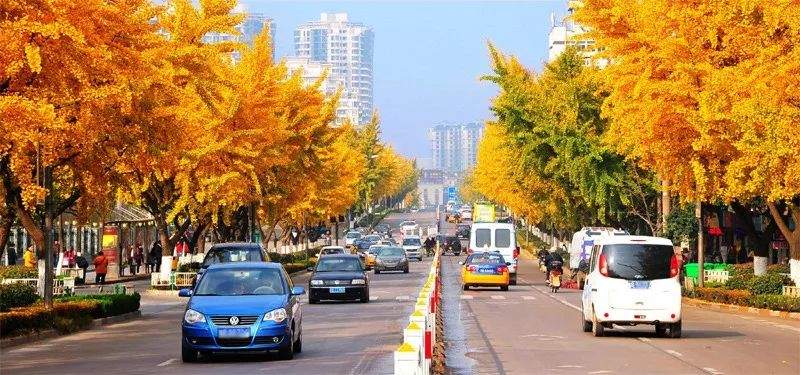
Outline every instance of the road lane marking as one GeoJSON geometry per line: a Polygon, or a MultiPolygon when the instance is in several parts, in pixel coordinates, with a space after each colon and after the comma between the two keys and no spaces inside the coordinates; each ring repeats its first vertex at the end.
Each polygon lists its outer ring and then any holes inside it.
{"type": "Polygon", "coordinates": [[[505,296],[497,295],[493,295],[492,294],[491,299],[498,300],[503,300],[507,298],[505,296]]]}
{"type": "Polygon", "coordinates": [[[525,300],[535,300],[537,299],[533,296],[522,296],[522,299],[525,300]]]}
{"type": "Polygon", "coordinates": [[[651,342],[652,340],[648,338],[644,337],[641,337],[638,339],[644,342],[651,342]]]}
{"type": "Polygon", "coordinates": [[[724,373],[713,368],[707,367],[702,369],[714,375],[720,375],[724,374],[724,373]]]}
{"type": "Polygon", "coordinates": [[[674,350],[668,349],[667,349],[664,351],[674,356],[681,357],[683,356],[683,354],[674,350]]]}
{"type": "Polygon", "coordinates": [[[163,367],[171,364],[178,360],[174,358],[172,358],[158,364],[157,367],[163,367]]]}
{"type": "Polygon", "coordinates": [[[378,299],[378,297],[376,296],[370,296],[370,301],[374,301],[378,299]]]}
{"type": "Polygon", "coordinates": [[[406,295],[402,296],[397,296],[395,299],[398,301],[409,301],[410,299],[410,297],[406,295]]]}
{"type": "Polygon", "coordinates": [[[596,374],[605,374],[612,373],[612,371],[608,370],[600,370],[596,371],[592,371],[587,373],[592,375],[596,374]]]}
{"type": "Polygon", "coordinates": [[[462,295],[459,297],[463,300],[472,300],[474,297],[471,295],[462,295]]]}
{"type": "Polygon", "coordinates": [[[555,367],[559,368],[583,368],[583,366],[577,365],[560,365],[555,367]]]}

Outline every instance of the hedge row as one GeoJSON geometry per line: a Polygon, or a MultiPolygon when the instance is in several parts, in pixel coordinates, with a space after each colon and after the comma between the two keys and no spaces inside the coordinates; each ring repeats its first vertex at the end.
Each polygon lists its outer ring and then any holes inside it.
{"type": "Polygon", "coordinates": [[[9,284],[0,284],[0,311],[6,311],[12,308],[23,307],[33,305],[39,298],[34,287],[26,283],[13,283],[9,284]]]}
{"type": "Polygon", "coordinates": [[[139,310],[140,296],[137,292],[132,295],[113,294],[108,295],[74,296],[59,298],[55,300],[52,309],[48,309],[41,304],[20,308],[15,308],[10,311],[0,313],[0,336],[5,337],[23,334],[28,332],[54,329],[61,333],[67,333],[82,329],[90,325],[93,319],[119,315],[139,310]]]}
{"type": "Polygon", "coordinates": [[[747,290],[756,295],[778,294],[782,293],[783,286],[793,284],[790,278],[779,273],[767,273],[760,276],[756,276],[751,273],[742,273],[736,272],[724,283],[724,288],[731,290],[747,290]]]}
{"type": "Polygon", "coordinates": [[[713,302],[774,310],[794,312],[800,312],[800,297],[796,297],[774,294],[753,295],[749,290],[732,290],[724,288],[697,288],[688,294],[691,297],[713,302]]]}
{"type": "Polygon", "coordinates": [[[36,268],[29,268],[22,265],[12,265],[10,266],[0,266],[0,279],[4,278],[8,279],[29,278],[38,278],[38,272],[36,268]]]}

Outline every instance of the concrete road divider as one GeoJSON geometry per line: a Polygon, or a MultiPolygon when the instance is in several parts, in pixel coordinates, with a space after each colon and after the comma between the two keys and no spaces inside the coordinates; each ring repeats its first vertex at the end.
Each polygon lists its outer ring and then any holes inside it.
{"type": "Polygon", "coordinates": [[[416,301],[413,311],[409,317],[409,324],[403,331],[403,342],[394,353],[394,374],[401,375],[427,375],[431,373],[431,362],[433,355],[433,350],[436,340],[435,334],[436,328],[436,306],[438,305],[440,288],[439,267],[440,252],[438,248],[432,260],[430,271],[416,301]]]}

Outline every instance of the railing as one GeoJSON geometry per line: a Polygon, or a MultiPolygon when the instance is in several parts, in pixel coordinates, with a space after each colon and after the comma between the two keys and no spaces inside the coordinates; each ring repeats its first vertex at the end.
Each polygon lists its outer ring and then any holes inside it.
{"type": "Polygon", "coordinates": [[[783,286],[782,294],[787,296],[796,297],[800,297],[800,287],[796,286],[783,286]]]}
{"type": "MultiPolygon", "coordinates": [[[[75,285],[75,277],[67,277],[63,278],[55,278],[53,281],[53,295],[61,295],[67,293],[67,291],[74,291],[75,285]]],[[[23,283],[30,285],[38,292],[39,288],[38,289],[39,278],[19,278],[17,279],[2,279],[2,284],[23,283]]]]}
{"type": "Polygon", "coordinates": [[[169,277],[165,277],[159,272],[155,272],[151,274],[151,286],[164,286],[187,287],[192,285],[192,281],[196,274],[195,272],[172,272],[169,277]]]}
{"type": "Polygon", "coordinates": [[[729,272],[726,270],[704,270],[704,280],[707,282],[715,282],[724,283],[728,281],[729,277],[729,272]]]}

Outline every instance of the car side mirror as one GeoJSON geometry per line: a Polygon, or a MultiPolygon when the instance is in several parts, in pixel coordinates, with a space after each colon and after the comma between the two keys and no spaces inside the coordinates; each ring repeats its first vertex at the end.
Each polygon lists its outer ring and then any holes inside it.
{"type": "Polygon", "coordinates": [[[298,286],[292,288],[291,293],[294,296],[304,295],[306,292],[304,287],[298,286]]]}
{"type": "Polygon", "coordinates": [[[186,288],[179,290],[178,295],[180,297],[191,297],[193,293],[194,292],[190,289],[186,288]]]}

